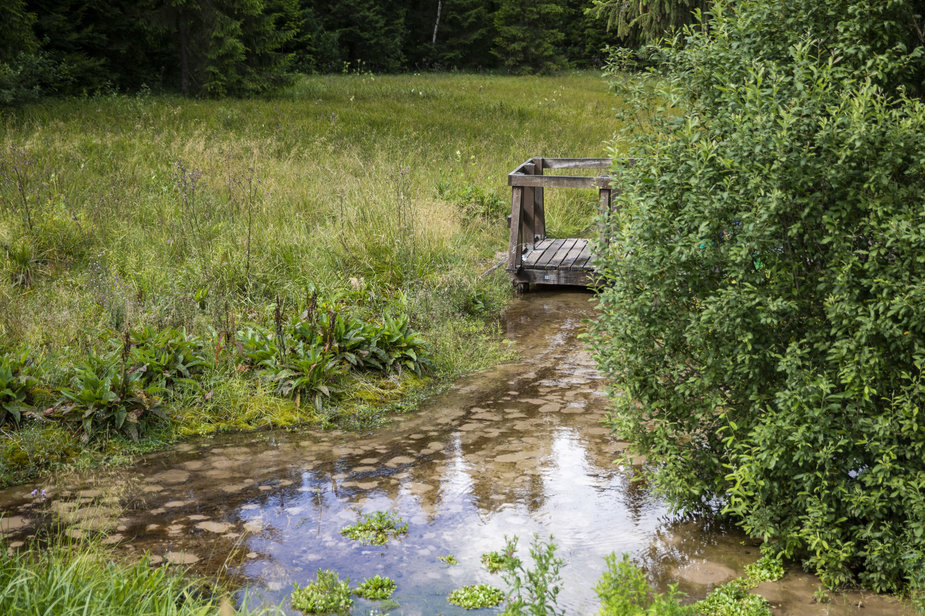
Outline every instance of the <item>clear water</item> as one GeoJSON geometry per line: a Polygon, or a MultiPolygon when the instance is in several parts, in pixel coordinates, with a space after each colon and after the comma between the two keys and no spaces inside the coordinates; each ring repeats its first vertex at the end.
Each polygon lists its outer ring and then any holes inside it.
{"type": "MultiPolygon", "coordinates": [[[[709,522],[678,519],[613,462],[625,448],[601,423],[608,411],[603,382],[578,336],[584,318],[594,318],[590,295],[582,293],[532,293],[516,301],[505,317],[506,335],[517,343],[523,359],[465,379],[415,413],[371,434],[278,432],[223,436],[186,443],[125,469],[0,492],[0,507],[6,516],[0,526],[14,546],[33,531],[34,524],[53,520],[69,524],[72,535],[104,530],[127,554],[149,553],[150,561],[183,563],[208,576],[222,571],[241,581],[250,603],[280,605],[293,614],[288,598],[294,583],[305,585],[319,569],[331,569],[355,583],[379,573],[398,582],[391,606],[358,600],[352,614],[370,614],[382,609],[396,615],[471,614],[446,602],[448,592],[462,585],[485,583],[505,587],[499,576],[487,573],[479,559],[484,552],[503,549],[506,537],[517,537],[522,559],[534,535],[556,544],[565,563],[559,604],[569,614],[597,614],[598,602],[593,588],[604,569],[606,554],[627,552],[645,566],[661,589],[674,582],[694,601],[759,557],[757,548],[738,533],[709,522]],[[365,514],[382,510],[400,515],[408,524],[408,534],[380,547],[359,545],[339,533],[365,514]],[[438,558],[454,555],[459,564],[449,567],[438,558]],[[47,499],[30,493],[45,488],[47,499]]],[[[892,599],[845,594],[826,606],[811,602],[816,580],[793,571],[781,583],[761,589],[778,604],[777,613],[900,613],[892,599]]]]}

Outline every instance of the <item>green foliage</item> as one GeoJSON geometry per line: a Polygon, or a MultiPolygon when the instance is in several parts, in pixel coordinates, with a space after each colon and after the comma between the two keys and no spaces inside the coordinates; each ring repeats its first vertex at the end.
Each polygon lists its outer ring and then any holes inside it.
{"type": "MultiPolygon", "coordinates": [[[[194,385],[177,368],[163,381],[163,410],[169,419],[138,446],[105,429],[85,443],[76,412],[46,417],[51,438],[27,423],[0,436],[1,481],[10,482],[76,461],[85,464],[187,435],[330,422],[353,429],[381,425],[387,415],[415,409],[434,382],[485,368],[512,357],[512,346],[501,338],[497,316],[511,296],[504,270],[480,278],[507,241],[503,224],[463,215],[460,209],[434,198],[436,179],[458,159],[476,160],[459,179],[483,187],[509,172],[510,160],[554,143],[564,151],[586,148],[618,124],[610,117],[591,124],[574,122],[576,110],[607,110],[613,105],[597,75],[586,73],[520,79],[494,75],[304,76],[281,96],[245,99],[185,100],[155,91],[171,80],[172,56],[164,56],[164,79],[136,96],[114,94],[50,100],[8,111],[2,126],[5,162],[23,166],[22,180],[0,182],[0,335],[5,350],[25,345],[40,351],[43,367],[37,409],[54,405],[57,388],[68,385],[78,359],[112,352],[111,331],[184,332],[193,347],[176,352],[206,358],[209,365],[189,368],[194,385]],[[314,284],[320,296],[317,323],[336,311],[334,336],[310,334],[339,358],[348,373],[337,377],[323,414],[316,411],[310,394],[280,398],[273,380],[259,376],[260,362],[280,353],[272,308],[278,301],[288,309],[281,323],[287,353],[297,344],[292,332],[314,284]],[[407,352],[395,363],[377,341],[386,317],[408,316],[399,351],[408,348],[434,362],[433,369],[419,360],[420,379],[407,352]],[[176,161],[183,159],[193,204],[183,203],[176,161]],[[259,177],[261,197],[249,202],[240,185],[259,177]],[[391,173],[369,174],[370,168],[393,169],[405,169],[401,193],[391,173]],[[419,127],[440,124],[447,138],[439,144],[419,127]],[[534,103],[553,90],[563,93],[556,105],[541,108],[534,103]],[[322,165],[306,173],[308,160],[322,165]]],[[[159,357],[143,359],[135,345],[126,363],[129,373],[151,361],[138,382],[163,374],[159,357]]],[[[151,348],[143,352],[186,365],[188,360],[151,348]]],[[[588,155],[604,155],[600,144],[588,155]]],[[[141,65],[144,54],[129,55],[141,65]]]]}
{"type": "Polygon", "coordinates": [[[918,205],[925,197],[925,105],[906,96],[918,87],[925,50],[905,44],[921,18],[914,3],[826,3],[791,0],[783,2],[716,3],[708,31],[689,31],[683,46],[663,50],[669,79],[660,99],[636,99],[654,130],[634,133],[636,166],[616,166],[611,176],[622,189],[620,215],[604,222],[609,244],[597,263],[608,282],[592,337],[599,363],[620,388],[611,426],[647,455],[652,483],[680,507],[692,511],[719,504],[750,533],[787,557],[800,559],[829,585],[857,582],[880,591],[896,591],[909,582],[908,555],[925,552],[925,419],[920,411],[924,395],[925,258],[921,255],[925,214],[918,205]],[[668,101],[680,106],[653,113],[668,101]]]}
{"type": "Polygon", "coordinates": [[[509,208],[506,200],[502,199],[493,191],[484,189],[480,186],[470,183],[459,185],[443,180],[437,185],[437,191],[440,198],[456,203],[461,209],[466,218],[480,218],[486,220],[495,220],[506,213],[509,208]]]}
{"type": "Polygon", "coordinates": [[[509,543],[506,549],[502,552],[494,551],[485,553],[481,555],[481,561],[489,573],[497,573],[505,569],[512,569],[520,564],[520,559],[514,555],[514,549],[516,546],[516,540],[509,543]]]}
{"type": "Polygon", "coordinates": [[[773,616],[767,601],[759,595],[749,593],[740,584],[728,583],[714,590],[703,600],[692,606],[697,613],[712,616],[773,616]]]}
{"type": "Polygon", "coordinates": [[[559,24],[565,10],[562,4],[548,1],[540,2],[529,2],[525,0],[501,0],[499,7],[494,16],[495,24],[498,34],[494,41],[492,52],[498,57],[503,67],[510,72],[524,74],[549,72],[563,68],[563,58],[557,49],[564,37],[559,24]]]}
{"type": "Polygon", "coordinates": [[[129,332],[129,341],[131,345],[130,357],[133,365],[131,369],[147,385],[153,385],[163,389],[181,384],[196,384],[196,379],[211,365],[204,352],[201,340],[180,329],[167,328],[159,331],[149,325],[145,327],[129,332]]]}
{"type": "Polygon", "coordinates": [[[371,600],[388,600],[396,589],[396,583],[390,578],[377,575],[366,579],[358,585],[354,592],[358,596],[371,600]]]}
{"type": "Polygon", "coordinates": [[[318,569],[315,580],[302,587],[295,583],[291,598],[293,607],[307,614],[319,615],[330,614],[347,614],[353,602],[349,585],[349,579],[340,580],[335,571],[318,569]]]}
{"type": "Polygon", "coordinates": [[[340,533],[350,539],[368,545],[385,545],[391,539],[407,533],[408,525],[397,515],[381,511],[363,515],[361,520],[355,524],[342,528],[340,533]]]}
{"type": "Polygon", "coordinates": [[[37,390],[39,386],[39,370],[31,350],[26,347],[9,352],[0,354],[0,426],[7,424],[20,425],[24,414],[32,411],[37,390]]]}
{"type": "MultiPolygon", "coordinates": [[[[154,566],[144,559],[130,567],[120,563],[97,545],[86,545],[58,538],[48,542],[30,544],[23,548],[13,549],[0,540],[0,613],[22,616],[39,616],[49,614],[61,616],[110,616],[116,614],[145,614],[153,616],[209,616],[221,612],[222,598],[211,592],[205,592],[200,581],[181,575],[168,565],[154,566]]],[[[251,610],[244,606],[239,612],[242,616],[277,613],[275,609],[251,610]]]]}
{"type": "Polygon", "coordinates": [[[454,566],[458,564],[457,558],[454,555],[450,554],[448,555],[437,557],[440,561],[449,566],[454,566]]]}
{"type": "Polygon", "coordinates": [[[46,411],[46,415],[73,424],[82,434],[82,439],[87,440],[101,432],[112,431],[123,434],[135,441],[157,422],[167,419],[158,394],[162,388],[144,384],[140,377],[141,373],[130,371],[124,353],[121,361],[116,357],[91,354],[85,361],[75,366],[68,385],[60,388],[61,399],[55,407],[46,411]]]}
{"type": "Polygon", "coordinates": [[[765,555],[756,562],[746,566],[743,584],[750,588],[756,586],[762,582],[779,580],[785,573],[782,561],[778,558],[773,557],[769,555],[765,555]]]}
{"type": "Polygon", "coordinates": [[[501,570],[501,574],[507,585],[506,606],[503,612],[506,616],[555,616],[566,614],[557,604],[557,596],[560,591],[562,581],[559,571],[564,564],[564,560],[555,556],[556,547],[552,538],[547,542],[541,541],[538,535],[534,535],[529,551],[534,563],[533,568],[527,569],[521,560],[515,556],[516,550],[517,538],[507,539],[504,551],[505,565],[501,570]]]}
{"type": "Polygon", "coordinates": [[[386,371],[407,369],[419,375],[432,366],[431,362],[425,355],[427,346],[419,334],[411,330],[409,316],[404,314],[396,317],[385,316],[378,332],[377,346],[381,347],[387,359],[386,371]]]}
{"type": "Polygon", "coordinates": [[[697,15],[705,13],[712,3],[710,0],[645,0],[633,2],[627,2],[619,0],[592,0],[592,7],[587,10],[599,19],[606,19],[608,29],[614,30],[619,38],[628,46],[657,42],[661,38],[697,21],[697,15]]]}
{"type": "Polygon", "coordinates": [[[690,605],[681,605],[680,601],[683,596],[673,584],[667,593],[658,593],[651,587],[644,572],[631,561],[627,553],[619,560],[612,554],[606,558],[607,568],[595,588],[602,605],[601,615],[609,616],[770,616],[771,612],[765,599],[747,591],[763,581],[780,579],[784,572],[779,560],[766,557],[746,567],[747,575],[714,589],[704,600],[690,605]]]}
{"type": "Polygon", "coordinates": [[[456,605],[465,609],[480,609],[497,606],[504,598],[504,593],[499,589],[489,585],[482,584],[465,586],[455,589],[448,595],[447,599],[449,603],[456,605]]]}

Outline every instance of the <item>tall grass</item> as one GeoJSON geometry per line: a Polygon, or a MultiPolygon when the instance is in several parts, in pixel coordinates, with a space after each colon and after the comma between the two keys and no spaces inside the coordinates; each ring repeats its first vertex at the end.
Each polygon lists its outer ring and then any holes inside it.
{"type": "MultiPolygon", "coordinates": [[[[0,613],[21,616],[135,616],[143,614],[153,616],[224,616],[228,614],[258,614],[245,609],[237,613],[228,598],[214,592],[212,587],[165,565],[154,567],[143,560],[133,565],[118,564],[110,559],[110,555],[97,545],[76,542],[60,538],[45,546],[35,545],[27,549],[11,550],[0,542],[0,613]]],[[[261,614],[279,613],[279,611],[266,609],[261,614]]]]}
{"type": "MultiPolygon", "coordinates": [[[[46,357],[50,381],[64,384],[70,366],[107,344],[105,333],[140,326],[177,327],[210,339],[245,320],[270,323],[275,305],[292,315],[312,290],[365,319],[405,313],[433,348],[439,377],[446,378],[496,362],[505,355],[494,320],[510,294],[504,272],[479,278],[506,247],[510,195],[505,174],[530,156],[602,156],[616,128],[606,84],[596,74],[578,73],[554,77],[511,77],[464,75],[350,75],[302,77],[284,93],[271,98],[208,101],[166,96],[113,96],[49,101],[4,113],[0,128],[0,345],[26,344],[46,357]]],[[[170,410],[187,432],[317,421],[315,414],[276,403],[230,372],[204,391],[188,393],[170,410]]],[[[594,196],[550,199],[548,229],[568,235],[589,226],[594,196]]],[[[0,452],[13,446],[0,435],[0,452]]]]}

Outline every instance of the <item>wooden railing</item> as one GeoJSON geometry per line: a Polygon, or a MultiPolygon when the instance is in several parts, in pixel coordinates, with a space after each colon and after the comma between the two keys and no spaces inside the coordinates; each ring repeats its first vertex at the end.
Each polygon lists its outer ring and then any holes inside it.
{"type": "Polygon", "coordinates": [[[508,175],[508,183],[512,188],[512,213],[510,219],[510,240],[507,270],[515,279],[521,269],[524,247],[532,249],[535,243],[546,238],[544,199],[544,188],[579,188],[599,190],[599,204],[603,211],[609,211],[612,205],[612,189],[609,175],[581,176],[544,175],[546,169],[609,169],[613,161],[609,158],[551,158],[535,157],[523,163],[508,175]]]}

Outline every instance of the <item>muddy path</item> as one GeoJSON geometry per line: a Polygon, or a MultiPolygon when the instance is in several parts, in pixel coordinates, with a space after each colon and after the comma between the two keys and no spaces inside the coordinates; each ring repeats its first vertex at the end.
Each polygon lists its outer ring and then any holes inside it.
{"type": "MultiPolygon", "coordinates": [[[[274,432],[223,436],[186,442],[125,469],[96,473],[67,483],[21,486],[0,492],[1,530],[13,547],[28,538],[36,522],[51,519],[67,525],[70,535],[106,532],[106,540],[124,553],[187,566],[210,577],[221,571],[242,582],[251,603],[281,604],[294,614],[287,599],[294,583],[305,584],[323,567],[355,582],[377,574],[391,576],[399,586],[389,607],[358,600],[353,614],[369,614],[387,607],[390,614],[471,614],[446,602],[447,593],[460,585],[482,583],[504,586],[499,577],[488,573],[479,561],[482,553],[503,548],[506,537],[518,537],[522,557],[533,536],[554,540],[565,563],[560,604],[568,614],[597,614],[598,602],[593,587],[603,571],[606,554],[627,552],[645,565],[660,588],[676,582],[692,600],[704,597],[713,587],[743,573],[744,566],[759,558],[757,546],[735,531],[709,522],[679,520],[614,463],[625,447],[600,423],[608,411],[603,382],[578,337],[584,319],[594,317],[590,295],[582,293],[533,293],[515,301],[505,317],[506,335],[517,344],[523,359],[462,380],[418,411],[370,434],[274,432]],[[383,546],[363,546],[342,536],[339,530],[373,511],[392,511],[408,523],[408,534],[383,546]],[[459,563],[450,567],[438,559],[452,554],[459,563]]],[[[815,578],[793,571],[780,582],[760,587],[781,614],[900,614],[901,607],[895,599],[855,594],[835,595],[829,604],[814,603],[815,578]]]]}

